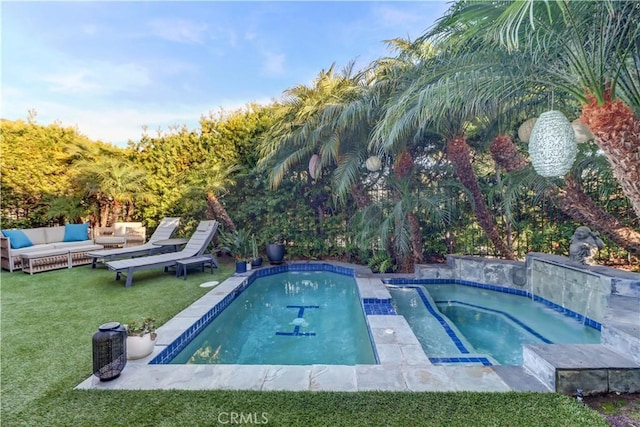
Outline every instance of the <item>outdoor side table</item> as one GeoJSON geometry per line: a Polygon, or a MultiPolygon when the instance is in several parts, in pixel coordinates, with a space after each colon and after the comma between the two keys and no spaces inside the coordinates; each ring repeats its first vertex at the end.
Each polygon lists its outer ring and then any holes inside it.
{"type": "Polygon", "coordinates": [[[204,272],[205,265],[209,264],[211,270],[211,274],[213,274],[213,268],[218,266],[213,256],[214,255],[202,255],[181,260],[177,261],[176,268],[176,277],[178,277],[182,274],[185,281],[187,278],[188,270],[188,266],[193,265],[200,265],[201,272],[204,272]]]}
{"type": "Polygon", "coordinates": [[[179,247],[186,244],[189,240],[185,238],[172,238],[170,239],[158,240],[153,242],[152,241],[153,245],[160,246],[164,248],[172,248],[173,252],[177,252],[179,247]]]}

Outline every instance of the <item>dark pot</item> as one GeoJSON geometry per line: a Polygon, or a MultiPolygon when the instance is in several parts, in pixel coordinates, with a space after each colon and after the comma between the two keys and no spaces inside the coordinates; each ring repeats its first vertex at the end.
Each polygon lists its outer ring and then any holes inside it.
{"type": "Polygon", "coordinates": [[[266,244],[266,254],[271,264],[281,264],[283,261],[285,253],[285,248],[284,244],[276,243],[278,244],[266,244]]]}
{"type": "Polygon", "coordinates": [[[259,267],[261,266],[263,261],[262,257],[256,257],[258,258],[253,258],[251,259],[251,263],[252,267],[259,267]]]}
{"type": "Polygon", "coordinates": [[[246,261],[236,261],[236,273],[244,273],[247,271],[246,268],[246,261]]]}

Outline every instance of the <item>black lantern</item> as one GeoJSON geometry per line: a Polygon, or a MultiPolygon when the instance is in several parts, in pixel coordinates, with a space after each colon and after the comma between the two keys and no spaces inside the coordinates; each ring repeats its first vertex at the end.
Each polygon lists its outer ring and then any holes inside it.
{"type": "Polygon", "coordinates": [[[102,381],[109,381],[118,377],[124,368],[127,362],[126,347],[126,341],[127,335],[125,327],[117,322],[110,322],[100,326],[98,331],[93,336],[93,373],[102,381]]]}

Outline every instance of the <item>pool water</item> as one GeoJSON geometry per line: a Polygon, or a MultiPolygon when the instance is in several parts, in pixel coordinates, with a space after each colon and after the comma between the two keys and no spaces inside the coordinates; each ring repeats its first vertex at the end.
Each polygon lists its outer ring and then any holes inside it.
{"type": "Polygon", "coordinates": [[[600,332],[527,297],[462,285],[452,284],[440,284],[423,286],[417,285],[389,289],[397,312],[405,317],[422,345],[425,352],[430,358],[449,358],[464,354],[486,354],[502,365],[522,365],[522,345],[526,343],[600,343],[600,332]]]}
{"type": "Polygon", "coordinates": [[[299,365],[323,364],[338,365],[375,364],[375,357],[355,280],[353,277],[331,272],[299,272],[292,271],[258,278],[245,290],[172,360],[172,364],[254,364],[299,365]]]}

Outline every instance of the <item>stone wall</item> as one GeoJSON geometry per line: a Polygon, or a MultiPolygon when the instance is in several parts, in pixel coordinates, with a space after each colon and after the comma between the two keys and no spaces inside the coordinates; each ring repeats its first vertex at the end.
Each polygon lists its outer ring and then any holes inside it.
{"type": "Polygon", "coordinates": [[[454,272],[455,277],[460,279],[492,285],[517,288],[526,290],[526,273],[524,262],[467,256],[448,256],[447,262],[454,272]]]}
{"type": "Polygon", "coordinates": [[[539,253],[531,253],[526,256],[527,264],[527,280],[530,284],[532,293],[585,316],[599,323],[603,322],[612,288],[612,277],[604,275],[586,266],[570,260],[566,257],[539,253]]]}
{"type": "Polygon", "coordinates": [[[445,278],[458,279],[499,286],[510,287],[526,290],[526,270],[524,262],[502,260],[498,259],[455,255],[448,255],[446,264],[415,265],[415,274],[417,278],[445,278]]]}
{"type": "Polygon", "coordinates": [[[526,258],[526,262],[504,260],[471,256],[451,255],[447,257],[447,264],[416,265],[415,272],[416,278],[447,278],[465,280],[499,286],[522,289],[589,318],[602,324],[610,295],[618,295],[627,297],[640,298],[640,274],[628,272],[604,266],[586,266],[572,261],[567,257],[538,253],[529,253],[526,258]]]}

